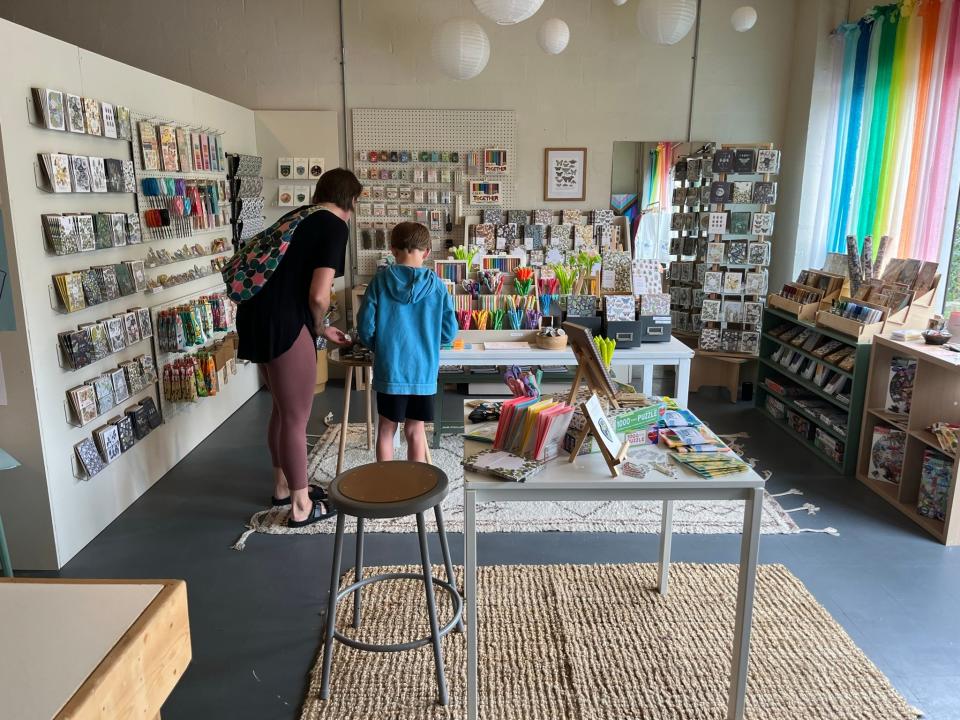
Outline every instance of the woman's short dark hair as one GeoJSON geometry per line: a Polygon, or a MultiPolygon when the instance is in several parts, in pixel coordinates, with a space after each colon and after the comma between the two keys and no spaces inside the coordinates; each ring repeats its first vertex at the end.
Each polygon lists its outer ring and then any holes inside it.
{"type": "Polygon", "coordinates": [[[312,204],[325,203],[331,203],[345,211],[353,210],[353,205],[362,192],[363,187],[353,172],[343,168],[337,168],[324,173],[317,182],[312,199],[312,204]]]}

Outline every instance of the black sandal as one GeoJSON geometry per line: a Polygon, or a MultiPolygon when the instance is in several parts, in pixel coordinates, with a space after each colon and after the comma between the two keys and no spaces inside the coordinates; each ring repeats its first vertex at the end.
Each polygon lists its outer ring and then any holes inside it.
{"type": "Polygon", "coordinates": [[[337,514],[337,510],[330,504],[328,500],[323,500],[319,501],[315,501],[308,516],[303,521],[296,521],[292,519],[292,515],[288,517],[287,524],[288,528],[302,528],[330,518],[337,514]]]}
{"type": "MultiPolygon", "coordinates": [[[[324,501],[328,497],[325,491],[322,487],[315,485],[311,485],[309,488],[309,498],[313,501],[324,501]]],[[[291,496],[282,499],[272,496],[271,499],[271,505],[274,507],[283,507],[291,505],[291,496]]]]}

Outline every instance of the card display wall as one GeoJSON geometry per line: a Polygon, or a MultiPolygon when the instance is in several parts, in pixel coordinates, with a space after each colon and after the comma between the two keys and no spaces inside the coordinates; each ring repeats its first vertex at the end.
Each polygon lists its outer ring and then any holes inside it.
{"type": "MultiPolygon", "coordinates": [[[[128,334],[135,331],[125,321],[131,310],[166,301],[180,293],[222,291],[220,277],[202,278],[178,293],[165,289],[149,296],[143,288],[142,266],[150,249],[170,251],[172,260],[176,249],[201,239],[157,239],[141,236],[149,245],[137,244],[129,219],[140,215],[144,207],[134,192],[50,192],[41,186],[40,155],[51,153],[139,162],[130,140],[44,127],[33,106],[32,87],[43,87],[103,103],[116,107],[137,108],[139,117],[193,119],[193,125],[222,127],[232,148],[248,153],[257,152],[252,111],[0,19],[0,44],[14,57],[35,57],[31,63],[9,64],[0,75],[0,194],[3,198],[1,219],[8,266],[2,295],[12,298],[13,312],[0,317],[0,343],[8,402],[0,407],[3,447],[23,464],[5,473],[0,488],[0,506],[19,508],[14,519],[5,523],[15,568],[58,569],[255,393],[258,384],[255,370],[244,365],[217,399],[165,421],[117,457],[110,429],[100,438],[114,460],[92,477],[81,471],[75,448],[82,443],[89,456],[90,444],[100,453],[95,433],[148,398],[159,407],[158,385],[152,380],[142,383],[146,371],[158,369],[150,338],[125,343],[94,359],[83,345],[79,353],[82,367],[73,370],[59,341],[62,333],[72,334],[122,314],[128,334]],[[96,216],[102,213],[125,217],[111,240],[82,253],[59,254],[45,236],[43,216],[96,216]],[[68,314],[51,288],[49,279],[92,267],[114,269],[127,263],[134,281],[133,292],[123,294],[100,272],[111,291],[92,305],[77,306],[68,314]],[[120,403],[97,405],[95,416],[82,386],[122,369],[129,388],[130,377],[141,379],[138,388],[120,403]],[[70,390],[80,388],[77,398],[82,417],[72,414],[70,390]]],[[[204,246],[230,232],[224,226],[203,236],[204,246]]],[[[197,264],[209,266],[210,257],[171,267],[175,272],[197,264]]]]}
{"type": "Polygon", "coordinates": [[[361,203],[369,204],[369,214],[357,212],[354,254],[357,272],[361,276],[372,275],[386,250],[389,228],[404,220],[416,220],[416,210],[426,211],[426,226],[430,226],[430,212],[439,213],[439,227],[431,230],[434,251],[444,254],[447,244],[457,244],[464,215],[479,215],[485,204],[471,205],[471,183],[498,183],[499,207],[507,208],[515,206],[516,119],[513,110],[353,109],[352,114],[352,138],[353,166],[363,184],[370,189],[370,197],[361,199],[361,203]],[[507,160],[494,170],[485,171],[484,151],[492,149],[504,152],[507,160]],[[422,202],[401,202],[398,195],[401,187],[423,192],[422,202]],[[395,172],[394,179],[369,179],[370,168],[395,172]],[[389,160],[372,162],[370,154],[385,151],[389,160]],[[396,188],[398,200],[386,200],[387,188],[396,188]],[[374,187],[383,187],[384,200],[373,199],[374,187]],[[385,205],[383,215],[374,215],[373,203],[385,205]],[[472,153],[479,153],[480,163],[476,166],[468,162],[472,153]],[[401,150],[410,153],[410,162],[399,162],[401,150]],[[438,173],[436,182],[426,182],[430,169],[438,173]],[[412,181],[415,170],[424,172],[421,182],[412,181]],[[439,180],[442,170],[452,174],[446,183],[439,180]],[[410,171],[410,177],[401,180],[395,171],[410,171]],[[388,216],[386,204],[398,206],[396,212],[388,216]],[[431,153],[430,161],[420,160],[422,151],[431,153]],[[447,154],[447,161],[432,156],[434,152],[447,154]],[[443,191],[449,193],[449,202],[441,203],[443,191]],[[401,215],[399,205],[407,206],[411,211],[401,215]],[[437,193],[436,202],[429,202],[431,192],[437,193]],[[390,161],[392,151],[397,153],[397,162],[390,161]],[[451,153],[457,153],[457,162],[450,160],[451,153]]]}
{"type": "Polygon", "coordinates": [[[771,254],[780,153],[770,145],[725,145],[719,148],[707,143],[700,152],[679,159],[674,167],[673,214],[671,218],[671,263],[668,271],[671,312],[675,331],[698,337],[698,345],[703,351],[756,356],[759,350],[759,333],[768,281],[771,254]]]}

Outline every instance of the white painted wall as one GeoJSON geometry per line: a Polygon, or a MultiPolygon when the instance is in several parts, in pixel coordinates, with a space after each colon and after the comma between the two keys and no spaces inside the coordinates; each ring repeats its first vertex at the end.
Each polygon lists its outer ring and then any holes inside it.
{"type": "MultiPolygon", "coordinates": [[[[341,107],[339,0],[166,0],[161,5],[152,0],[3,0],[0,4],[1,17],[135,67],[152,72],[248,108],[309,109],[337,109],[341,107]]],[[[352,5],[361,0],[345,0],[352,5]]]]}
{"type": "MultiPolygon", "coordinates": [[[[40,215],[46,212],[81,211],[134,211],[133,195],[53,195],[37,189],[33,173],[37,153],[55,151],[112,157],[129,157],[129,146],[116,141],[44,130],[27,123],[26,102],[31,86],[54,87],[125,105],[134,110],[223,129],[226,149],[253,153],[256,149],[252,111],[5,21],[0,21],[0,45],[10,57],[31,57],[31,63],[7,64],[0,78],[0,140],[3,150],[4,211],[7,251],[12,256],[22,324],[13,341],[20,349],[9,351],[10,341],[0,332],[6,372],[22,380],[7,408],[0,408],[0,436],[8,450],[24,454],[25,467],[0,476],[0,509],[6,521],[15,567],[49,569],[60,567],[243,403],[258,387],[256,375],[251,367],[244,368],[218,397],[186,408],[93,479],[77,480],[71,471],[72,446],[91,433],[97,422],[80,429],[66,423],[64,409],[65,391],[125,359],[149,350],[146,343],[73,373],[59,367],[55,334],[135,305],[146,306],[165,302],[192,292],[223,288],[216,275],[151,296],[134,296],[69,314],[59,314],[51,308],[47,290],[53,273],[146,256],[130,247],[99,251],[94,254],[53,257],[44,252],[40,215]]],[[[172,250],[183,244],[183,240],[165,240],[154,244],[172,250]]]]}
{"type": "MultiPolygon", "coordinates": [[[[644,141],[687,137],[694,33],[670,48],[643,41],[634,24],[635,2],[618,8],[607,0],[549,0],[534,18],[515,27],[499,27],[481,17],[468,0],[345,0],[343,16],[347,107],[411,107],[515,109],[518,120],[519,205],[532,208],[542,202],[542,154],[546,146],[585,146],[589,148],[587,206],[606,206],[610,186],[613,140],[644,141]],[[458,82],[441,75],[429,57],[432,28],[454,15],[477,19],[489,34],[493,51],[487,69],[474,80],[458,82]],[[562,17],[572,29],[569,48],[559,56],[546,56],[536,44],[537,26],[550,16],[562,17]]],[[[5,0],[0,15],[255,109],[341,109],[338,0],[214,0],[198,3],[175,0],[172,10],[158,15],[154,2],[102,0],[97,13],[69,0],[5,0]]],[[[728,19],[741,0],[703,0],[692,137],[728,142],[780,142],[783,137],[796,14],[809,5],[799,0],[754,0],[760,18],[751,33],[737,34],[728,19]]]]}
{"type": "MultiPolygon", "coordinates": [[[[517,114],[518,200],[520,208],[542,205],[543,148],[550,146],[588,147],[587,208],[608,205],[614,140],[686,139],[694,33],[674,46],[657,46],[641,39],[634,22],[635,3],[618,8],[608,1],[550,0],[534,18],[515,27],[498,27],[480,17],[467,0],[421,0],[415,4],[383,0],[345,3],[344,26],[347,107],[411,107],[515,109],[517,114]],[[458,82],[444,77],[430,59],[431,29],[444,20],[461,14],[480,20],[491,40],[491,59],[485,71],[472,81],[458,82]],[[562,17],[571,28],[570,46],[559,56],[546,56],[535,43],[538,24],[552,16],[562,17]]],[[[761,18],[753,32],[738,35],[729,24],[729,15],[740,3],[735,0],[706,0],[704,6],[692,137],[710,137],[722,142],[779,142],[782,138],[792,45],[794,0],[761,0],[754,3],[761,18]]]]}

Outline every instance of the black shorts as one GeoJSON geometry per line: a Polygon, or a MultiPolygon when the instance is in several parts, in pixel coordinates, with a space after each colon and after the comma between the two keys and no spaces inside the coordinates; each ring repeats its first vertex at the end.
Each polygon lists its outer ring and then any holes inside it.
{"type": "Polygon", "coordinates": [[[402,422],[407,419],[428,422],[434,421],[434,409],[435,395],[397,395],[377,392],[377,406],[378,414],[394,422],[402,422]]]}

